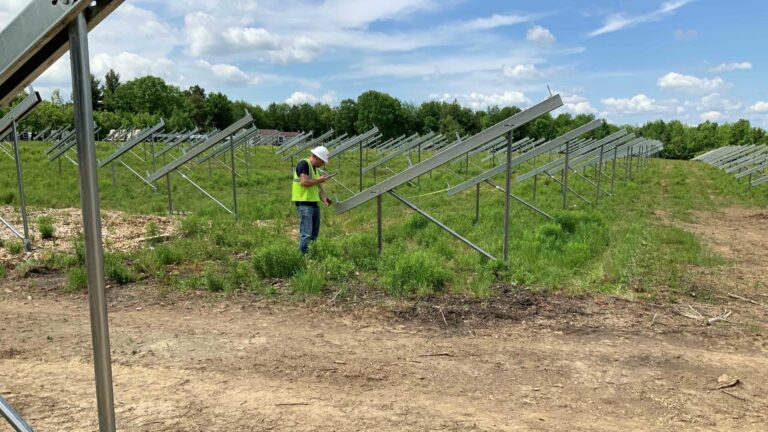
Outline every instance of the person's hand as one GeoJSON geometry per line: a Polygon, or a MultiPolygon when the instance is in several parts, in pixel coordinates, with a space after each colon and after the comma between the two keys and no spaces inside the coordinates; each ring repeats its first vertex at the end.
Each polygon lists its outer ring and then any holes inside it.
{"type": "Polygon", "coordinates": [[[323,174],[322,176],[318,178],[319,183],[324,183],[331,177],[326,174],[323,174]]]}
{"type": "Polygon", "coordinates": [[[332,204],[332,200],[330,198],[326,197],[323,202],[326,207],[330,207],[332,204]]]}

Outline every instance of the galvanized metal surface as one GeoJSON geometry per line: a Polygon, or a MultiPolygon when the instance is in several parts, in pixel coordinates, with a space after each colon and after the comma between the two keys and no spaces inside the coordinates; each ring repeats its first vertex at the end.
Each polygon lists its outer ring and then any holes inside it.
{"type": "Polygon", "coordinates": [[[364,141],[368,140],[372,140],[379,132],[378,128],[375,127],[360,135],[354,137],[342,143],[336,148],[330,152],[329,157],[330,159],[358,145],[364,141]]]}
{"type": "MultiPolygon", "coordinates": [[[[595,129],[603,123],[599,120],[594,120],[544,144],[532,149],[513,159],[511,163],[512,168],[518,166],[561,145],[566,142],[595,129]]],[[[448,190],[448,195],[454,195],[505,171],[505,165],[500,165],[485,172],[448,190]]]]}
{"type": "MultiPolygon", "coordinates": [[[[617,132],[568,154],[569,158],[578,156],[599,147],[601,145],[606,144],[622,137],[628,133],[623,129],[617,132]]],[[[566,158],[561,158],[548,163],[517,177],[515,182],[520,182],[532,177],[549,171],[554,168],[564,164],[566,158]]]]}
{"type": "Polygon", "coordinates": [[[88,287],[89,293],[90,316],[96,385],[97,406],[99,415],[100,432],[114,432],[116,428],[112,379],[110,345],[105,286],[104,260],[102,240],[95,139],[94,135],[88,44],[85,14],[80,14],[68,27],[71,56],[71,65],[75,122],[77,132],[81,201],[88,287]]]}
{"type": "Polygon", "coordinates": [[[436,168],[491,140],[496,138],[515,128],[523,125],[548,112],[562,106],[563,102],[558,94],[526,110],[516,114],[493,126],[411,167],[396,175],[385,180],[338,204],[336,208],[338,214],[344,213],[375,198],[436,168]]]}
{"type": "Polygon", "coordinates": [[[148,176],[147,180],[152,183],[174,171],[210,148],[226,139],[231,135],[250,124],[253,120],[249,112],[245,116],[222,131],[210,138],[205,142],[198,145],[182,156],[169,163],[158,171],[148,176]]]}
{"type": "Polygon", "coordinates": [[[23,89],[37,78],[67,51],[69,42],[67,28],[68,24],[83,11],[87,30],[92,29],[122,3],[124,0],[101,0],[94,2],[83,0],[67,5],[60,1],[54,6],[50,0],[29,0],[28,5],[6,27],[0,35],[0,106],[5,105],[23,89]]]}
{"type": "Polygon", "coordinates": [[[0,414],[16,432],[33,432],[32,428],[10,404],[9,402],[0,395],[0,414]]]}
{"type": "Polygon", "coordinates": [[[165,122],[162,118],[159,122],[151,127],[145,129],[130,139],[128,142],[121,146],[109,156],[103,160],[99,162],[99,168],[102,168],[112,162],[149,138],[165,126],[165,122]]]}

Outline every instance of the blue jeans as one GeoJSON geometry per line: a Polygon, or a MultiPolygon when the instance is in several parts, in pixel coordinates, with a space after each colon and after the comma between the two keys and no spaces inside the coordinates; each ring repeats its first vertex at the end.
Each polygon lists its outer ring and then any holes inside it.
{"type": "Polygon", "coordinates": [[[299,250],[306,255],[310,242],[316,240],[318,236],[320,227],[320,208],[312,206],[299,204],[297,207],[299,218],[299,250]]]}

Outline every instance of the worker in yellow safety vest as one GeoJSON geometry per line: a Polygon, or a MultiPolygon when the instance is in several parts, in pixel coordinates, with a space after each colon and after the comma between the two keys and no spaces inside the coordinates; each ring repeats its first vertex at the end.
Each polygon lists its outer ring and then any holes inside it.
{"type": "Polygon", "coordinates": [[[327,207],[332,204],[322,186],[331,176],[326,175],[320,175],[318,169],[328,162],[330,153],[326,147],[320,146],[311,150],[311,155],[307,158],[299,161],[293,172],[292,195],[292,200],[296,207],[299,217],[299,248],[302,253],[307,253],[310,242],[317,239],[320,227],[320,212],[319,205],[320,201],[327,207]]]}

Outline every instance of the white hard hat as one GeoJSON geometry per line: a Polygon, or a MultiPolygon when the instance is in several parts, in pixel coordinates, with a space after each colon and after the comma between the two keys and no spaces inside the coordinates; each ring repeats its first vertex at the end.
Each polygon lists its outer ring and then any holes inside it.
{"type": "Polygon", "coordinates": [[[323,146],[319,146],[311,150],[311,153],[320,159],[327,164],[330,154],[329,150],[325,147],[323,146]]]}

